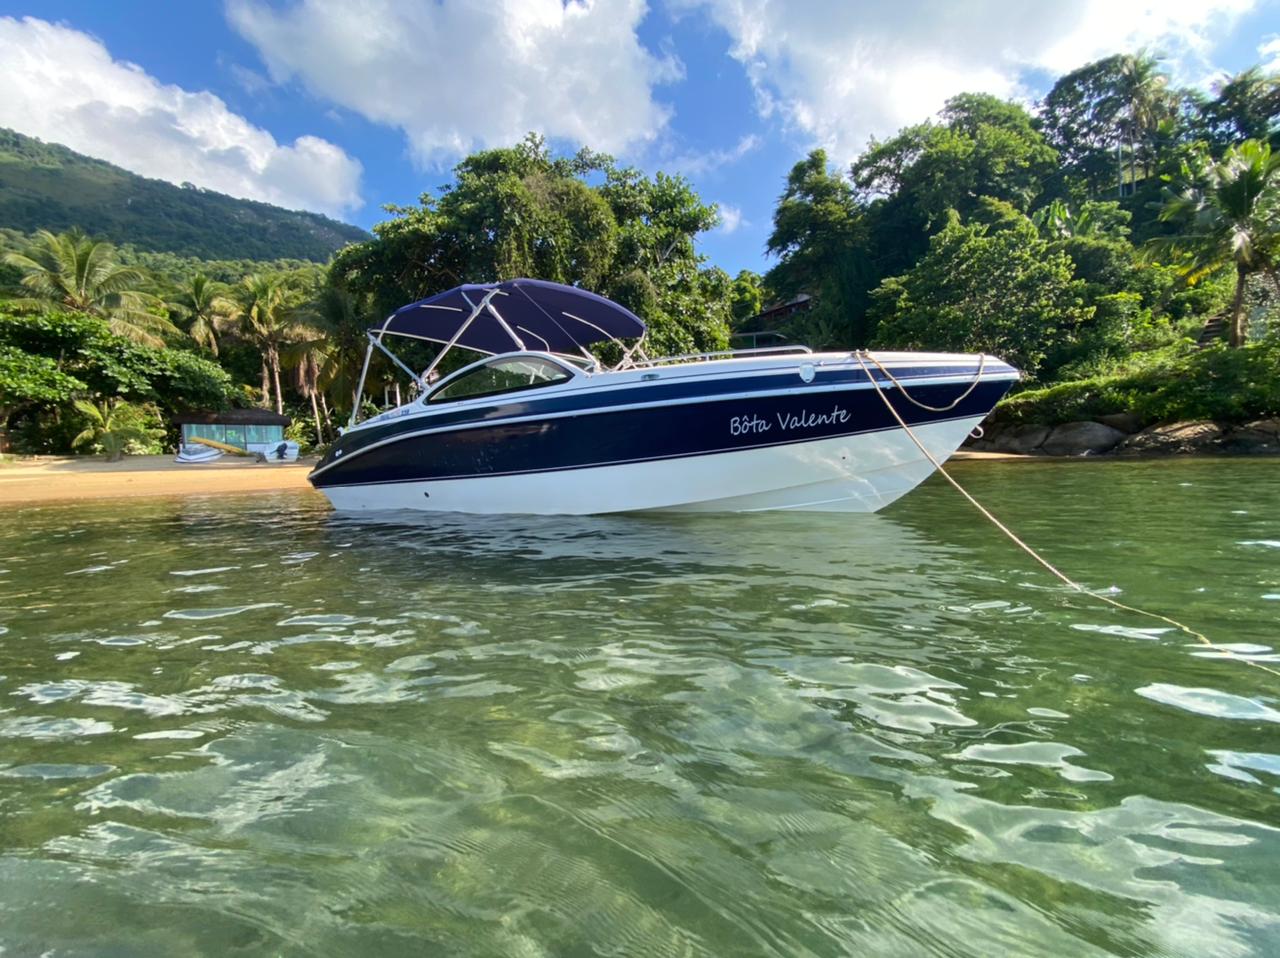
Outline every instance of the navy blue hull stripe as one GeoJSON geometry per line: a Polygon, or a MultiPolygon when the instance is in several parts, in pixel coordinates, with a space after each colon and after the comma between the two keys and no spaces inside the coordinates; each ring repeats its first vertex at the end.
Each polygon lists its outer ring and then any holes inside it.
{"type": "MultiPolygon", "coordinates": [[[[393,418],[347,433],[315,467],[321,474],[337,460],[400,435],[498,422],[577,413],[599,414],[617,407],[709,401],[751,393],[778,393],[842,391],[842,386],[870,390],[871,385],[861,369],[837,368],[819,368],[812,384],[803,384],[794,368],[770,374],[723,378],[696,377],[685,381],[634,383],[612,388],[523,396],[518,399],[498,398],[490,405],[476,404],[460,409],[393,418]]],[[[946,372],[956,380],[929,394],[944,397],[929,404],[941,406],[968,387],[977,371],[976,365],[971,369],[951,369],[946,372]]],[[[916,384],[912,391],[928,388],[923,384],[916,384]]],[[[929,366],[926,371],[937,373],[938,369],[929,366]]]]}
{"type": "MultiPolygon", "coordinates": [[[[864,387],[840,391],[739,397],[673,406],[658,405],[512,422],[478,423],[468,427],[423,432],[420,420],[414,433],[375,430],[379,443],[334,460],[332,451],[310,477],[317,488],[512,475],[671,459],[769,447],[880,431],[897,427],[877,391],[864,387]]],[[[1010,381],[983,381],[952,411],[932,413],[905,402],[897,392],[886,393],[909,425],[984,417],[1009,387],[1010,381]]],[[[929,405],[944,405],[958,393],[956,383],[916,386],[912,395],[929,405]]]]}
{"type": "MultiPolygon", "coordinates": [[[[418,479],[408,478],[392,480],[370,480],[362,482],[330,482],[322,481],[314,483],[317,488],[342,488],[358,486],[392,484],[422,481],[439,481],[537,474],[551,472],[564,472],[613,466],[629,465],[648,462],[657,462],[779,447],[816,441],[815,437],[809,437],[745,447],[734,446],[673,455],[581,464],[570,466],[553,466],[540,469],[528,469],[486,473],[482,475],[434,476],[429,479],[418,479]]],[[[852,438],[901,428],[896,425],[885,428],[860,430],[839,436],[819,438],[852,438]]],[[[934,420],[930,424],[956,421],[973,417],[967,416],[950,419],[934,420]]]]}

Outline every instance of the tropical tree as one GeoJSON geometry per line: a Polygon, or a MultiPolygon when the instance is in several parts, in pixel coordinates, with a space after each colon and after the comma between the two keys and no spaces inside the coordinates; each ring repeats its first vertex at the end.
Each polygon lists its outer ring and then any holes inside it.
{"type": "Polygon", "coordinates": [[[1057,149],[1066,172],[1082,181],[1091,195],[1101,194],[1107,183],[1115,183],[1117,195],[1125,194],[1125,151],[1128,147],[1128,183],[1136,184],[1139,159],[1148,175],[1153,166],[1153,148],[1160,130],[1177,114],[1178,98],[1168,87],[1168,76],[1160,70],[1158,59],[1144,52],[1133,54],[1118,54],[1088,64],[1059,78],[1042,102],[1038,121],[1050,144],[1057,149]]]}
{"type": "Polygon", "coordinates": [[[727,342],[729,276],[707,265],[695,246],[696,237],[718,224],[717,208],[702,201],[685,178],[658,173],[651,177],[633,168],[618,167],[610,157],[586,150],[569,157],[554,157],[537,135],[513,147],[487,150],[468,156],[454,168],[454,180],[435,194],[423,194],[417,207],[392,207],[393,218],[374,227],[375,240],[346,247],[335,258],[330,272],[334,284],[367,298],[380,316],[412,300],[464,282],[485,282],[527,276],[582,286],[607,295],[636,312],[649,326],[649,341],[654,350],[677,352],[722,348],[727,342]]]}
{"type": "Polygon", "coordinates": [[[282,347],[304,337],[305,333],[297,317],[293,291],[277,276],[254,274],[244,279],[239,290],[238,307],[239,336],[261,353],[262,395],[264,403],[271,404],[273,396],[276,412],[283,415],[283,396],[280,379],[282,347]]]}
{"type": "Polygon", "coordinates": [[[764,305],[764,292],[761,275],[743,268],[734,279],[730,291],[730,310],[732,322],[737,323],[748,320],[762,312],[764,305]]]}
{"type": "Polygon", "coordinates": [[[28,353],[16,347],[0,343],[0,453],[7,449],[7,429],[13,415],[30,406],[59,404],[70,400],[74,393],[84,388],[84,383],[63,372],[53,359],[28,353]]]}
{"type": "Polygon", "coordinates": [[[1246,139],[1268,140],[1274,148],[1280,144],[1276,142],[1280,137],[1280,76],[1264,73],[1260,67],[1254,66],[1222,81],[1216,87],[1216,97],[1202,104],[1200,109],[1208,129],[1209,136],[1221,147],[1246,139]]]}
{"type": "Polygon", "coordinates": [[[1168,188],[1159,218],[1179,229],[1176,234],[1151,240],[1148,246],[1150,256],[1171,256],[1192,282],[1226,267],[1234,268],[1236,280],[1229,339],[1232,346],[1242,346],[1247,333],[1243,307],[1246,285],[1251,274],[1264,274],[1280,289],[1280,154],[1273,154],[1269,143],[1247,140],[1228,149],[1221,160],[1214,161],[1202,152],[1183,164],[1176,182],[1168,188]]]}
{"type": "Polygon", "coordinates": [[[1025,216],[998,229],[979,223],[965,224],[952,212],[945,227],[931,238],[928,251],[907,274],[886,279],[874,293],[878,323],[874,345],[895,348],[985,351],[1000,355],[1034,377],[1048,357],[1076,339],[1092,318],[1094,309],[1083,304],[1084,284],[1073,278],[1073,263],[1065,253],[1052,251],[1025,216]]]}
{"type": "Polygon", "coordinates": [[[169,303],[171,312],[179,318],[189,336],[198,344],[210,350],[214,355],[218,355],[218,335],[224,331],[237,313],[236,303],[224,295],[224,287],[208,278],[204,273],[197,273],[186,278],[169,303]]]}
{"type": "Polygon", "coordinates": [[[1176,100],[1168,89],[1168,75],[1161,71],[1158,59],[1145,52],[1119,56],[1114,95],[1120,102],[1124,134],[1129,146],[1129,179],[1131,190],[1136,189],[1138,165],[1140,158],[1144,174],[1150,176],[1153,156],[1151,146],[1162,122],[1170,118],[1176,110],[1176,100]]]}
{"type": "Polygon", "coordinates": [[[6,254],[4,261],[22,272],[21,285],[31,292],[34,300],[57,304],[65,309],[106,319],[114,333],[151,346],[163,346],[163,335],[179,332],[169,320],[148,308],[158,305],[156,299],[143,290],[150,280],[142,270],[119,265],[110,244],[92,239],[74,228],[59,235],[42,229],[26,251],[6,254]]]}
{"type": "Polygon", "coordinates": [[[767,251],[779,260],[766,276],[766,286],[784,300],[803,294],[811,295],[816,303],[812,316],[806,317],[806,337],[816,328],[849,345],[865,346],[869,331],[862,321],[865,313],[865,292],[874,282],[867,252],[866,225],[852,185],[840,172],[829,167],[825,151],[817,148],[792,167],[773,216],[773,230],[767,241],[767,251]]]}
{"type": "Polygon", "coordinates": [[[88,426],[72,440],[73,448],[88,444],[98,444],[111,462],[120,461],[130,442],[144,442],[156,438],[156,430],[152,424],[156,418],[153,410],[120,400],[102,400],[97,403],[79,399],[74,402],[75,407],[88,421],[88,426]]]}

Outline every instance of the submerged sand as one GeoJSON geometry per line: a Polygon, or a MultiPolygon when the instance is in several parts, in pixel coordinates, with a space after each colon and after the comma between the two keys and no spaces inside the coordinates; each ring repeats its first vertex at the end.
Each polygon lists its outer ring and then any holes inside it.
{"type": "Polygon", "coordinates": [[[133,497],[180,496],[311,489],[306,477],[315,461],[275,464],[261,463],[248,459],[226,457],[211,463],[175,463],[172,455],[127,457],[116,464],[89,457],[26,457],[4,460],[0,465],[0,507],[17,504],[133,497]]]}

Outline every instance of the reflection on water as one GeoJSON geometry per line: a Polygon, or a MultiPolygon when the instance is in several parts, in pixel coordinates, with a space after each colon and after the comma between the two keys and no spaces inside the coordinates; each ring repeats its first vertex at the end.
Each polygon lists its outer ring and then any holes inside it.
{"type": "Polygon", "coordinates": [[[944,486],[933,482],[883,515],[539,518],[332,515],[317,497],[288,495],[25,509],[0,526],[0,945],[16,954],[936,955],[1268,955],[1280,953],[1280,680],[1242,661],[1274,662],[1280,565],[1280,473],[1271,462],[971,465],[960,477],[1073,576],[1191,621],[1236,654],[1231,658],[1064,590],[982,526],[944,486]]]}

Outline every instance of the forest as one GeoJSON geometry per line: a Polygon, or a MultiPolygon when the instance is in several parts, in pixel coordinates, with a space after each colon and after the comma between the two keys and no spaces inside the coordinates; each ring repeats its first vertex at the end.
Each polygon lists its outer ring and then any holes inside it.
{"type": "MultiPolygon", "coordinates": [[[[765,274],[729,275],[699,253],[698,237],[717,225],[718,213],[684,177],[638,171],[590,149],[558,156],[536,134],[511,147],[476,152],[458,163],[448,184],[388,213],[371,237],[343,246],[323,266],[281,246],[266,260],[246,244],[247,259],[210,259],[205,248],[174,243],[165,252],[95,223],[68,224],[60,215],[0,221],[0,429],[17,452],[153,451],[172,441],[171,414],[228,405],[263,405],[294,416],[293,436],[308,446],[326,444],[350,414],[368,327],[400,305],[458,284],[530,276],[583,286],[622,303],[647,321],[653,354],[723,349],[734,334],[767,331],[814,347],[985,350],[1015,363],[1028,377],[1007,407],[1030,422],[1129,410],[1148,422],[1185,418],[1246,419],[1280,414],[1280,152],[1280,79],[1254,68],[1222,81],[1209,93],[1177,87],[1155,57],[1142,53],[1098,60],[1062,77],[1031,107],[981,94],[953,96],[939,115],[869,145],[847,168],[836,168],[821,149],[798,160],[782,185],[767,246],[775,265],[765,274]],[[809,307],[774,321],[766,307],[800,299],[809,307]]],[[[395,378],[393,368],[374,364],[372,396],[380,401],[395,378]]]]}
{"type": "Polygon", "coordinates": [[[186,183],[179,186],[135,174],[101,160],[0,127],[0,227],[28,234],[38,229],[60,231],[77,227],[91,234],[128,242],[140,249],[155,251],[181,250],[190,255],[208,258],[300,259],[324,262],[340,246],[368,238],[366,231],[316,213],[283,209],[266,203],[236,198],[186,183]]]}

